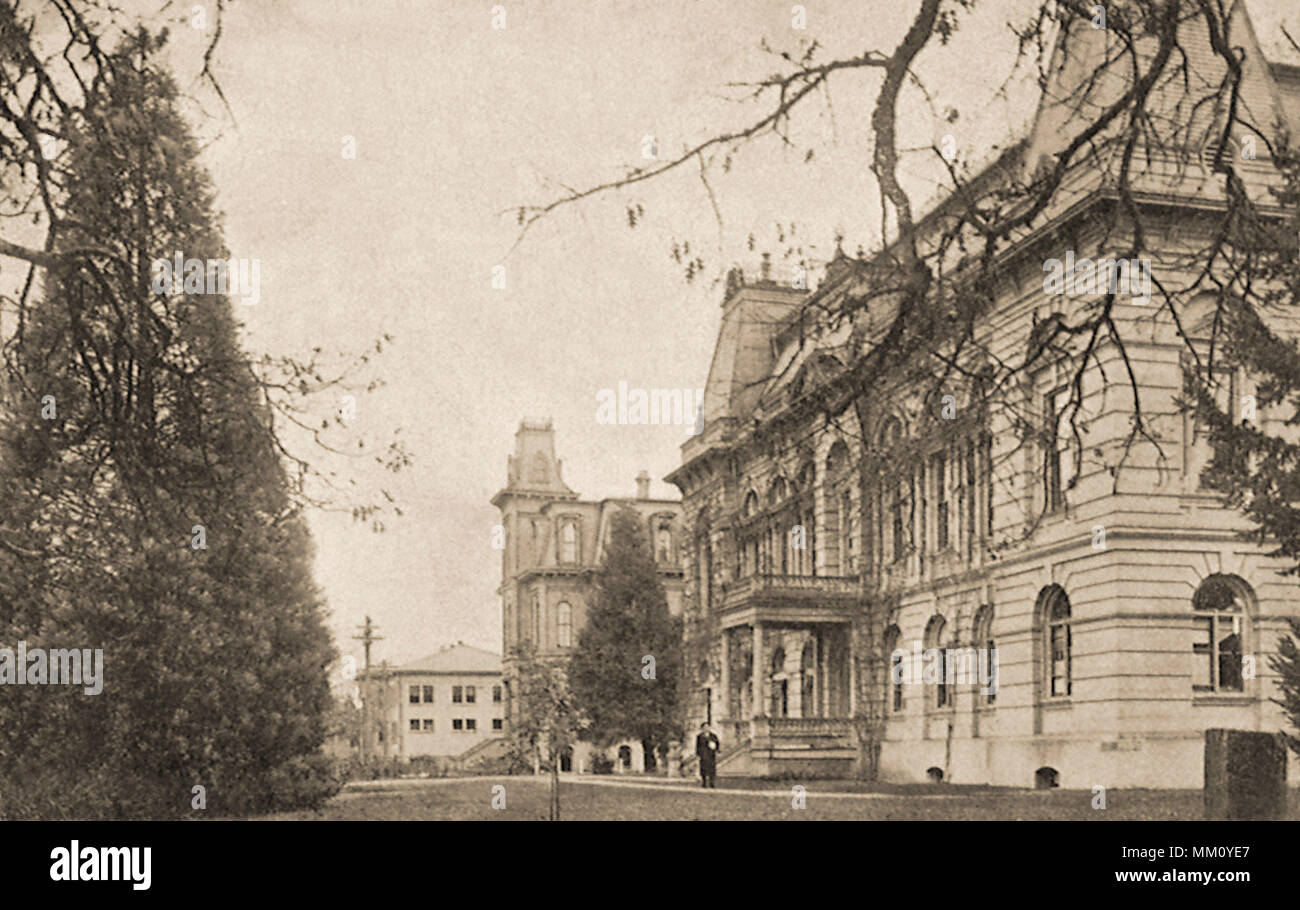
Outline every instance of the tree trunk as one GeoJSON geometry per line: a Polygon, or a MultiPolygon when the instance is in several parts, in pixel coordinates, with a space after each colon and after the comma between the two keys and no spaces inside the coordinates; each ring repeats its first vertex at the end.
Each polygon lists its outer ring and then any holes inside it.
{"type": "Polygon", "coordinates": [[[552,754],[551,786],[550,799],[550,821],[556,821],[560,820],[559,782],[559,775],[558,771],[559,763],[559,754],[552,754]]]}

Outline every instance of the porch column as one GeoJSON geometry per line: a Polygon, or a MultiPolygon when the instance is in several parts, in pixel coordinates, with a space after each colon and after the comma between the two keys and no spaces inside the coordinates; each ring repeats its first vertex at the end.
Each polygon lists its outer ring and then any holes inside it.
{"type": "Polygon", "coordinates": [[[767,705],[765,695],[766,663],[763,654],[763,625],[756,621],[753,626],[752,712],[754,717],[767,717],[767,705]]]}
{"type": "Polygon", "coordinates": [[[731,720],[730,713],[731,686],[730,681],[730,654],[729,641],[730,635],[728,629],[723,629],[721,633],[720,648],[720,668],[721,708],[718,719],[721,722],[717,725],[725,731],[727,722],[731,720]]]}
{"type": "Polygon", "coordinates": [[[849,688],[848,699],[849,717],[855,716],[857,692],[857,673],[854,646],[854,638],[851,625],[844,625],[845,646],[844,650],[848,661],[848,678],[849,688]]]}
{"type": "Polygon", "coordinates": [[[819,626],[816,631],[818,661],[817,666],[818,678],[818,694],[819,716],[826,717],[830,715],[830,708],[828,690],[829,677],[828,654],[823,628],[819,626]]]}

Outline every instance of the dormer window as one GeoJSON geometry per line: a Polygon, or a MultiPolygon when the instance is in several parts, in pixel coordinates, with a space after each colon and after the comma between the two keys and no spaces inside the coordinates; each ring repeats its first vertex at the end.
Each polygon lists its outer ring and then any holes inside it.
{"type": "Polygon", "coordinates": [[[570,518],[561,519],[559,539],[560,540],[559,561],[565,564],[576,564],[579,560],[579,536],[577,520],[570,518]]]}

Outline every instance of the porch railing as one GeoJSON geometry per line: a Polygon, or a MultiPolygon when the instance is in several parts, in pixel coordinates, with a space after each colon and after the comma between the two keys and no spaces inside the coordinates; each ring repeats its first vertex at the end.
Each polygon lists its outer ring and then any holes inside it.
{"type": "Polygon", "coordinates": [[[832,737],[851,737],[853,732],[853,719],[846,717],[818,717],[802,718],[780,717],[765,717],[752,720],[724,721],[725,746],[736,742],[749,741],[753,736],[757,726],[762,736],[773,738],[832,737]]]}
{"type": "Polygon", "coordinates": [[[815,736],[847,736],[852,734],[852,720],[848,718],[826,718],[816,717],[804,718],[774,717],[767,720],[772,737],[815,736]]]}

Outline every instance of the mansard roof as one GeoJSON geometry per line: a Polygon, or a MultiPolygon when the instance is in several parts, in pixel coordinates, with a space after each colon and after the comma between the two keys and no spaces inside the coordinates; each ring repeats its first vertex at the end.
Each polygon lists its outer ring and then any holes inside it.
{"type": "MultiPolygon", "coordinates": [[[[817,301],[833,312],[836,300],[868,294],[872,287],[862,261],[844,257],[841,251],[827,268],[824,282],[809,296],[769,282],[730,282],[705,392],[703,432],[682,445],[683,469],[710,454],[727,450],[753,420],[780,411],[789,389],[797,395],[802,383],[826,379],[852,355],[845,338],[824,336],[815,327],[788,337],[808,301],[817,301]]],[[[1013,90],[1024,104],[968,171],[972,175],[965,183],[976,188],[1010,180],[1027,181],[1088,124],[1087,116],[1117,90],[1115,80],[1085,83],[1095,60],[1104,59],[1107,32],[1083,26],[1050,36],[1051,51],[1041,84],[1032,66],[1013,90]],[[1077,89],[1086,83],[1089,103],[1081,114],[1077,89]]],[[[1266,130],[1278,125],[1300,136],[1300,54],[1282,35],[1280,25],[1290,21],[1293,35],[1300,37],[1300,11],[1285,15],[1262,0],[1235,0],[1232,10],[1232,43],[1245,49],[1241,102],[1245,115],[1266,130]]],[[[1201,149],[1221,135],[1226,112],[1211,105],[1196,105],[1186,98],[1181,76],[1154,88],[1149,109],[1189,147],[1201,149]]],[[[1108,170],[1095,167],[1075,174],[1038,220],[1041,226],[1013,238],[1004,256],[1016,252],[1042,227],[1067,216],[1073,207],[1090,205],[1107,196],[1108,170]]],[[[1209,93],[1218,85],[1225,67],[1212,49],[1202,21],[1189,19],[1179,39],[1187,54],[1193,92],[1209,93]]],[[[1148,198],[1212,198],[1221,191],[1205,167],[1196,186],[1158,173],[1140,188],[1148,198]]],[[[919,220],[922,236],[939,227],[958,200],[947,193],[924,208],[919,220]]],[[[684,478],[681,468],[668,476],[671,483],[684,478]]]]}

